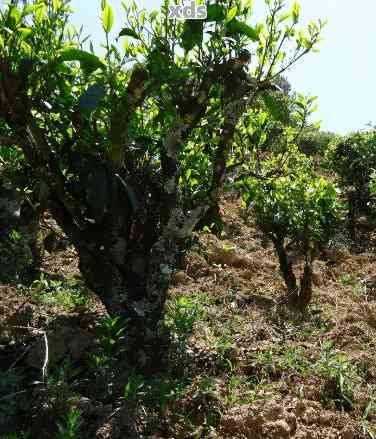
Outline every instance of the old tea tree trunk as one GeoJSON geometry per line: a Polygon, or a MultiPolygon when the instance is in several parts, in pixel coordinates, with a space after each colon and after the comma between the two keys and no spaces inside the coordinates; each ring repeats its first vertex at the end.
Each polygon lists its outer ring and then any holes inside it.
{"type": "MultiPolygon", "coordinates": [[[[90,116],[77,112],[77,100],[72,96],[58,102],[59,73],[49,72],[50,89],[48,108],[25,75],[25,65],[18,65],[4,57],[0,59],[0,115],[12,130],[15,147],[21,148],[38,177],[49,189],[49,207],[58,223],[72,241],[78,253],[80,269],[88,285],[101,299],[110,315],[120,315],[128,319],[128,353],[130,362],[147,374],[161,368],[166,357],[168,337],[164,322],[164,308],[167,291],[178,251],[210,204],[218,195],[221,186],[213,186],[206,201],[188,211],[181,206],[179,192],[180,155],[185,142],[206,112],[212,88],[216,85],[227,90],[226,84],[239,84],[237,95],[227,96],[223,103],[225,124],[220,145],[220,155],[228,150],[237,121],[245,107],[244,96],[251,92],[249,85],[237,79],[238,72],[229,70],[226,76],[217,74],[216,65],[210,66],[202,76],[195,93],[185,97],[192,105],[178,105],[171,99],[176,109],[169,127],[154,145],[149,133],[140,141],[130,135],[135,116],[158,85],[146,68],[135,67],[122,94],[112,96],[108,130],[101,119],[101,109],[90,116]],[[149,149],[155,157],[137,156],[140,150],[149,149]],[[233,101],[227,113],[226,108],[231,100],[239,103],[235,109],[233,101]]],[[[43,80],[42,71],[30,61],[27,65],[30,78],[40,73],[39,81],[43,80]]],[[[215,169],[215,178],[221,183],[225,170],[225,159],[215,169]]]]}

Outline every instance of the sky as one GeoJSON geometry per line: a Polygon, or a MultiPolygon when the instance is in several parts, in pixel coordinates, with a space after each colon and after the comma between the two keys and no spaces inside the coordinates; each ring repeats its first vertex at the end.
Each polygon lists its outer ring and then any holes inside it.
{"type": "MultiPolygon", "coordinates": [[[[318,111],[315,118],[321,120],[321,129],[342,134],[366,128],[367,123],[376,124],[376,24],[376,0],[360,0],[356,2],[349,0],[300,0],[302,24],[320,18],[328,21],[322,35],[323,39],[319,47],[319,53],[308,54],[286,74],[295,91],[318,97],[318,111]]],[[[75,11],[71,22],[77,26],[83,25],[85,35],[90,34],[95,45],[104,40],[100,21],[100,0],[72,0],[71,4],[75,11]]],[[[121,29],[123,13],[120,0],[108,0],[116,13],[116,27],[114,27],[114,35],[121,29]]],[[[135,0],[138,6],[149,10],[160,8],[161,0],[135,0]]],[[[254,0],[256,16],[260,14],[263,0],[254,0]]],[[[291,4],[291,0],[286,0],[287,4],[291,4]]]]}

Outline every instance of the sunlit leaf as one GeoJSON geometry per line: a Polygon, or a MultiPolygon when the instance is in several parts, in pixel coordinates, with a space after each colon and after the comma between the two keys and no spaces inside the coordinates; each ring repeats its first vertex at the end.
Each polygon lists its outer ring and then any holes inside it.
{"type": "Polygon", "coordinates": [[[281,23],[285,21],[291,17],[291,13],[289,12],[284,14],[279,18],[278,22],[279,20],[279,23],[281,23]]]}
{"type": "Polygon", "coordinates": [[[29,15],[33,13],[34,13],[35,7],[35,5],[26,4],[23,9],[22,11],[22,15],[25,16],[29,15]]]}
{"type": "Polygon", "coordinates": [[[36,4],[34,13],[35,19],[37,23],[42,21],[42,20],[47,14],[48,8],[47,10],[47,5],[43,3],[41,3],[37,5],[36,4]]]}
{"type": "Polygon", "coordinates": [[[22,28],[18,28],[18,32],[20,33],[22,39],[24,40],[28,38],[32,33],[32,29],[23,27],[22,28]]]}
{"type": "Polygon", "coordinates": [[[52,0],[53,11],[54,10],[56,13],[59,10],[62,4],[61,0],[52,0]]]}
{"type": "Polygon", "coordinates": [[[17,26],[21,21],[21,13],[16,6],[12,5],[9,9],[9,17],[11,21],[12,21],[14,26],[17,26]]]}
{"type": "Polygon", "coordinates": [[[113,26],[114,22],[114,15],[112,7],[107,3],[104,8],[102,12],[102,25],[105,32],[108,33],[110,32],[113,26]]]}
{"type": "Polygon", "coordinates": [[[236,6],[233,6],[228,12],[226,18],[226,22],[228,23],[232,21],[236,16],[237,14],[237,10],[238,10],[236,6]]]}
{"type": "Polygon", "coordinates": [[[293,22],[296,24],[299,20],[300,13],[301,7],[299,3],[295,1],[292,8],[291,15],[292,13],[293,22]]]}

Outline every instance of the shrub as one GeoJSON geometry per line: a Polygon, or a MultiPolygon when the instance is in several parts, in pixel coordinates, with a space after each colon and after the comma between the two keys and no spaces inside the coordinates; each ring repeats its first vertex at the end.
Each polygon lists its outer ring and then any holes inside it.
{"type": "Polygon", "coordinates": [[[299,173],[295,175],[291,175],[278,178],[268,181],[261,181],[253,179],[244,180],[241,184],[244,191],[243,197],[246,205],[251,208],[255,215],[258,225],[269,239],[273,242],[279,261],[282,274],[288,290],[289,302],[303,309],[310,301],[312,293],[312,263],[316,255],[318,246],[328,242],[335,231],[341,210],[337,199],[338,191],[334,185],[323,178],[310,174],[299,173]],[[300,246],[305,259],[304,271],[299,287],[293,270],[293,263],[288,254],[288,249],[292,244],[300,246]]]}

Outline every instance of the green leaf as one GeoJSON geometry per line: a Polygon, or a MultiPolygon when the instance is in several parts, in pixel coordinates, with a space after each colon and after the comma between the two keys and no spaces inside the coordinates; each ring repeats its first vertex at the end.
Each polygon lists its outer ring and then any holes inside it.
{"type": "Polygon", "coordinates": [[[291,15],[292,13],[293,22],[296,24],[299,20],[300,13],[301,7],[299,3],[298,2],[294,2],[292,9],[291,15]]]}
{"type": "Polygon", "coordinates": [[[106,89],[105,91],[105,86],[103,81],[99,81],[93,85],[89,86],[82,96],[80,98],[79,103],[80,109],[84,111],[91,112],[95,110],[105,95],[106,89]]]}
{"type": "Polygon", "coordinates": [[[183,27],[183,31],[181,35],[182,43],[182,47],[187,51],[191,50],[195,45],[201,45],[203,38],[203,20],[185,20],[183,27]]]}
{"type": "Polygon", "coordinates": [[[224,6],[217,4],[211,4],[207,6],[207,16],[206,21],[223,21],[226,17],[226,11],[224,7],[224,6]]]}
{"type": "Polygon", "coordinates": [[[16,6],[12,5],[9,9],[9,18],[13,23],[16,27],[21,21],[21,13],[17,8],[16,6]]]}
{"type": "Polygon", "coordinates": [[[24,40],[28,38],[32,33],[32,29],[24,27],[20,27],[22,28],[18,28],[18,32],[20,33],[22,39],[24,40]]]}
{"type": "Polygon", "coordinates": [[[47,5],[43,3],[39,3],[41,4],[36,5],[34,11],[35,20],[37,23],[42,21],[42,20],[46,15],[47,17],[48,8],[47,10],[47,5]]]}
{"type": "Polygon", "coordinates": [[[103,11],[107,4],[107,0],[101,0],[101,10],[103,11]]]}
{"type": "Polygon", "coordinates": [[[35,5],[32,5],[26,4],[23,9],[22,12],[22,16],[26,16],[31,14],[34,13],[35,7],[35,5]]]}
{"type": "Polygon", "coordinates": [[[141,12],[139,16],[139,21],[142,26],[144,25],[145,20],[146,16],[146,12],[144,10],[142,11],[141,12]]]}
{"type": "Polygon", "coordinates": [[[242,35],[246,36],[252,40],[255,41],[259,41],[259,32],[255,29],[243,22],[241,22],[235,19],[232,20],[232,21],[227,24],[227,31],[226,35],[229,36],[242,35]]]}
{"type": "Polygon", "coordinates": [[[88,52],[77,49],[72,48],[68,48],[63,50],[60,54],[59,60],[60,62],[71,61],[79,61],[82,69],[84,70],[87,75],[99,68],[104,68],[105,66],[98,57],[88,52]]]}
{"type": "Polygon", "coordinates": [[[122,29],[118,36],[119,37],[125,36],[129,36],[140,40],[140,37],[133,29],[129,28],[126,28],[122,29]]]}
{"type": "Polygon", "coordinates": [[[287,116],[287,110],[282,103],[273,96],[270,94],[266,92],[265,91],[262,95],[263,100],[271,115],[275,120],[282,122],[286,122],[287,116]]]}
{"type": "Polygon", "coordinates": [[[233,6],[228,12],[226,18],[226,22],[228,23],[232,21],[236,16],[237,12],[237,6],[233,6]]]}
{"type": "Polygon", "coordinates": [[[108,33],[110,32],[113,26],[114,22],[114,15],[112,7],[108,4],[106,3],[102,13],[102,25],[105,32],[108,33]]]}
{"type": "Polygon", "coordinates": [[[62,5],[62,4],[61,0],[52,0],[52,4],[54,12],[57,12],[60,8],[62,5]]]}

